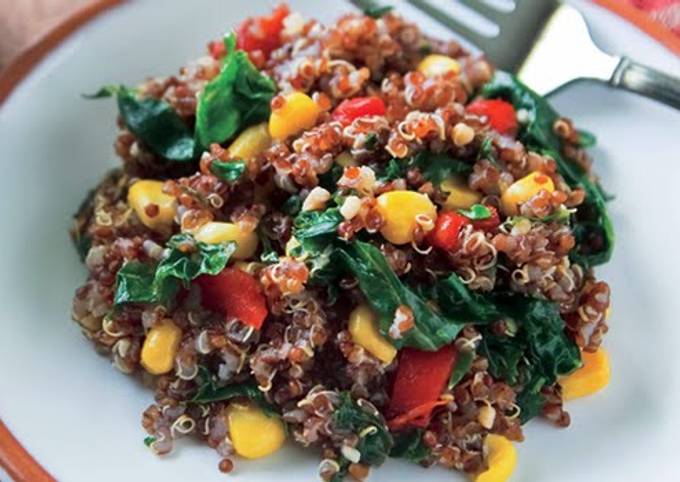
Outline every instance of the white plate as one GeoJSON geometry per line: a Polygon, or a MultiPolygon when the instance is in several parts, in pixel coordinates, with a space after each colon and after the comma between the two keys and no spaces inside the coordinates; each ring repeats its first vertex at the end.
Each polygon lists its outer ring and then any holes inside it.
{"type": "MultiPolygon", "coordinates": [[[[75,34],[38,66],[0,110],[0,159],[3,177],[0,207],[0,291],[3,309],[0,315],[0,417],[29,451],[59,480],[71,482],[165,480],[223,481],[214,450],[182,440],[170,456],[159,460],[144,447],[140,416],[153,397],[134,380],[115,371],[106,359],[96,355],[69,318],[71,296],[86,275],[66,235],[71,216],[86,192],[116,162],[111,146],[115,135],[113,102],[84,102],[79,95],[111,82],[133,84],[149,75],[174,73],[181,64],[201,53],[206,41],[246,16],[267,11],[270,1],[165,0],[132,2],[100,17],[75,34]]],[[[639,98],[592,85],[576,85],[554,99],[560,110],[599,136],[595,162],[607,188],[618,196],[611,206],[618,237],[614,261],[598,273],[612,284],[614,302],[612,328],[606,343],[612,356],[613,374],[610,387],[598,396],[569,404],[573,424],[563,431],[537,421],[526,429],[527,441],[519,446],[519,466],[513,480],[527,482],[679,480],[677,467],[680,385],[676,346],[680,337],[680,297],[677,289],[679,222],[677,195],[680,176],[680,113],[639,98]]],[[[632,27],[587,2],[575,2],[587,15],[599,44],[612,51],[621,51],[650,64],[680,75],[680,60],[632,27]]],[[[267,460],[237,463],[238,480],[245,482],[315,480],[317,458],[291,446],[267,460]]],[[[371,475],[371,481],[411,480],[421,476],[433,481],[464,480],[441,469],[428,471],[392,460],[371,475]]],[[[292,1],[293,8],[329,22],[347,7],[343,2],[292,1]]],[[[442,33],[434,25],[428,31],[442,33]]]]}

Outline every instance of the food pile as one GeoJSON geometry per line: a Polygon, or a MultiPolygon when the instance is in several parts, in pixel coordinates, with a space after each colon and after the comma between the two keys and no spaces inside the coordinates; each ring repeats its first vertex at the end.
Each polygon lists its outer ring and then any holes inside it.
{"type": "Polygon", "coordinates": [[[562,401],[596,391],[608,383],[608,358],[600,346],[607,327],[610,287],[596,278],[592,268],[609,260],[614,242],[604,193],[590,169],[589,147],[595,139],[558,115],[542,97],[455,42],[434,40],[388,9],[346,14],[329,27],[280,6],[267,16],[249,18],[174,76],[150,79],[135,88],[109,85],[92,97],[114,97],[119,109],[116,149],[123,166],[108,173],[79,209],[71,232],[90,274],[73,299],[73,316],[98,351],[109,356],[119,371],[140,376],[156,397],[142,417],[146,443],[156,454],[167,454],[184,435],[199,438],[220,454],[219,470],[230,473],[238,456],[252,459],[269,455],[289,439],[319,452],[322,480],[363,479],[389,456],[464,471],[485,482],[506,480],[516,463],[512,441],[523,440],[522,424],[539,415],[564,428],[571,422],[562,401]]]}

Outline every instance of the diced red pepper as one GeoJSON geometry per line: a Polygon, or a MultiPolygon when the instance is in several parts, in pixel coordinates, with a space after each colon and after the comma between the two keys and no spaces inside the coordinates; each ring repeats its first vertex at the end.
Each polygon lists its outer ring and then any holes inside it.
{"type": "Polygon", "coordinates": [[[423,351],[411,348],[405,348],[400,351],[398,366],[387,413],[389,417],[394,419],[392,423],[402,427],[407,426],[426,426],[429,421],[431,411],[437,404],[450,376],[456,357],[456,350],[454,345],[448,345],[435,352],[423,351]],[[399,420],[402,415],[409,416],[399,420]]]}
{"type": "Polygon", "coordinates": [[[466,112],[480,116],[486,116],[491,127],[502,134],[510,134],[515,132],[517,128],[517,119],[515,110],[513,105],[503,100],[493,99],[482,99],[473,102],[466,107],[466,112]]]}
{"type": "Polygon", "coordinates": [[[266,301],[259,282],[252,275],[235,268],[226,268],[216,276],[204,275],[198,277],[196,281],[201,288],[202,302],[203,306],[213,311],[224,314],[225,316],[237,318],[247,325],[259,330],[268,314],[266,301]]]}
{"type": "Polygon", "coordinates": [[[223,40],[217,40],[215,41],[211,41],[208,45],[208,49],[211,55],[214,59],[219,60],[226,56],[226,47],[223,40]]]}
{"type": "Polygon", "coordinates": [[[480,220],[472,220],[471,222],[474,228],[479,230],[488,231],[492,231],[500,225],[500,217],[497,209],[492,206],[486,205],[487,209],[491,212],[491,216],[488,218],[480,220]]]}
{"type": "Polygon", "coordinates": [[[449,400],[436,400],[438,401],[428,402],[392,419],[387,422],[388,428],[393,431],[399,430],[406,427],[425,428],[429,424],[430,414],[436,408],[447,404],[449,400]]]}
{"type": "Polygon", "coordinates": [[[370,97],[361,97],[345,100],[337,106],[332,115],[332,118],[339,121],[344,124],[349,124],[354,120],[360,117],[376,115],[383,116],[386,112],[386,107],[383,100],[378,97],[372,96],[370,97]]]}
{"type": "Polygon", "coordinates": [[[237,40],[237,48],[252,53],[259,50],[265,57],[269,57],[270,53],[282,44],[280,36],[283,26],[283,22],[290,12],[287,4],[281,4],[274,9],[271,15],[258,17],[252,17],[245,20],[236,28],[237,40]]]}
{"type": "Polygon", "coordinates": [[[455,250],[457,246],[459,234],[465,225],[469,224],[470,220],[466,217],[456,212],[445,212],[440,214],[437,218],[434,229],[429,233],[429,241],[434,246],[447,251],[455,250]]]}

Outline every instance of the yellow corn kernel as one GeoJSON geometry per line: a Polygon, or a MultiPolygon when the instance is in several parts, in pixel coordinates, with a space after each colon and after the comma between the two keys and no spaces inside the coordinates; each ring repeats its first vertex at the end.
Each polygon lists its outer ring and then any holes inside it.
{"type": "Polygon", "coordinates": [[[257,234],[253,231],[248,232],[241,229],[238,224],[221,222],[209,222],[200,227],[195,235],[195,239],[201,242],[212,244],[216,244],[234,240],[238,245],[237,249],[232,257],[237,260],[242,260],[250,258],[254,255],[257,249],[259,241],[257,234]]]}
{"type": "Polygon", "coordinates": [[[343,168],[353,166],[358,166],[359,164],[357,160],[348,152],[344,151],[336,157],[335,162],[343,168]]]}
{"type": "Polygon", "coordinates": [[[227,150],[230,157],[234,159],[243,160],[247,161],[251,159],[268,148],[271,144],[271,140],[266,122],[245,129],[230,145],[227,150]]]}
{"type": "Polygon", "coordinates": [[[450,177],[441,183],[440,188],[443,192],[447,192],[448,196],[444,204],[444,207],[449,210],[466,209],[470,208],[472,205],[480,203],[482,199],[481,193],[471,189],[467,185],[460,177],[450,177]]]}
{"type": "Polygon", "coordinates": [[[555,189],[552,179],[546,175],[538,171],[534,171],[525,177],[514,182],[502,195],[501,200],[501,204],[503,211],[506,215],[516,215],[518,212],[518,205],[525,202],[542,190],[552,193],[555,189]]]}
{"type": "Polygon", "coordinates": [[[484,451],[488,469],[474,476],[474,482],[504,482],[508,480],[513,472],[517,462],[517,458],[516,451],[512,443],[506,438],[502,436],[493,434],[488,434],[484,443],[484,451]]]}
{"type": "Polygon", "coordinates": [[[182,336],[182,332],[180,328],[175,325],[171,319],[164,319],[159,324],[152,327],[147,334],[143,344],[141,355],[141,364],[151,374],[158,375],[166,373],[172,370],[182,336]]]}
{"type": "Polygon", "coordinates": [[[274,139],[283,140],[304,130],[314,126],[321,111],[317,104],[307,95],[301,92],[294,92],[284,96],[284,102],[283,106],[277,109],[273,110],[269,119],[269,133],[274,139]]]}
{"type": "Polygon", "coordinates": [[[448,72],[460,73],[461,69],[460,65],[456,60],[444,55],[432,54],[427,56],[421,61],[417,67],[417,70],[429,77],[437,75],[442,75],[448,72]]]}
{"type": "Polygon", "coordinates": [[[608,385],[610,378],[610,367],[608,354],[603,348],[599,348],[595,353],[582,352],[583,367],[564,377],[559,380],[562,390],[564,400],[569,400],[590,395],[599,391],[608,385]]]}
{"type": "Polygon", "coordinates": [[[252,459],[264,457],[273,453],[281,447],[285,440],[285,430],[280,418],[267,416],[259,407],[251,403],[231,403],[227,410],[227,418],[230,436],[236,453],[245,458],[252,459]]]}
{"type": "Polygon", "coordinates": [[[385,222],[380,233],[390,242],[397,245],[408,244],[414,240],[414,231],[418,225],[418,221],[423,222],[428,219],[434,223],[437,216],[436,208],[427,195],[412,191],[391,191],[380,195],[377,199],[377,209],[385,222]]]}
{"type": "Polygon", "coordinates": [[[177,204],[176,199],[172,196],[168,195],[163,192],[163,182],[152,180],[139,180],[130,187],[128,193],[128,203],[135,212],[142,223],[146,226],[153,230],[166,230],[170,228],[174,220],[177,204]]]}
{"type": "Polygon", "coordinates": [[[352,337],[353,341],[365,349],[377,358],[387,364],[391,363],[397,352],[396,348],[382,336],[378,329],[378,321],[375,312],[367,305],[361,304],[351,312],[349,319],[349,331],[352,337]]]}

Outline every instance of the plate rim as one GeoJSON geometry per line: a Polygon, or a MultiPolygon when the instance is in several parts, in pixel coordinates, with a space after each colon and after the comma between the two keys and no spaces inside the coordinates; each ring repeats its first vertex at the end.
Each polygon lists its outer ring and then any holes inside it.
{"type": "MultiPolygon", "coordinates": [[[[127,2],[127,0],[93,0],[75,10],[41,36],[26,49],[15,57],[0,74],[0,109],[14,91],[38,65],[64,41],[91,21],[102,14],[127,2]]],[[[0,465],[15,482],[56,482],[55,478],[29,453],[5,425],[0,416],[0,465]]]]}
{"type": "Polygon", "coordinates": [[[129,0],[93,0],[78,8],[64,18],[21,52],[0,72],[0,107],[8,100],[12,93],[38,65],[44,59],[65,40],[92,20],[101,14],[128,1],[129,0]]]}

